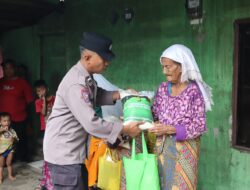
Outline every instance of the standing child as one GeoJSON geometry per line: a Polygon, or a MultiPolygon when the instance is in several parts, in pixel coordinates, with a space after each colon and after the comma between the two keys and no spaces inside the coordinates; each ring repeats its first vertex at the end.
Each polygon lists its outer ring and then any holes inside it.
{"type": "Polygon", "coordinates": [[[48,94],[48,88],[46,82],[43,80],[37,80],[34,85],[36,96],[37,94],[38,99],[36,99],[35,103],[36,111],[39,115],[40,113],[41,131],[43,132],[45,131],[46,123],[49,116],[52,110],[52,106],[53,106],[55,100],[55,96],[51,95],[48,94]]]}
{"type": "Polygon", "coordinates": [[[14,152],[14,143],[18,141],[19,140],[16,133],[14,129],[12,129],[10,125],[11,123],[11,119],[10,114],[6,112],[2,112],[1,114],[0,112],[0,185],[3,181],[3,172],[5,164],[7,165],[8,174],[8,178],[12,181],[16,179],[15,178],[13,175],[13,170],[12,163],[14,152]]]}
{"type": "MultiPolygon", "coordinates": [[[[37,80],[34,85],[35,91],[38,98],[37,100],[36,98],[35,104],[36,112],[40,115],[41,131],[44,132],[46,128],[46,123],[49,116],[52,110],[53,105],[55,100],[55,96],[49,95],[48,92],[48,88],[46,82],[43,80],[37,80]]],[[[50,178],[50,174],[47,163],[44,160],[43,171],[43,176],[38,187],[35,189],[37,190],[46,188],[48,190],[53,189],[53,186],[50,178]]]]}

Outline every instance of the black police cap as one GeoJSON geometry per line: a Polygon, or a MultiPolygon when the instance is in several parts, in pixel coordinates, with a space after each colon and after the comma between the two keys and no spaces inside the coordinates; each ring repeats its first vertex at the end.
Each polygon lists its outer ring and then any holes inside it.
{"type": "Polygon", "coordinates": [[[85,32],[84,31],[82,40],[80,42],[80,46],[95,52],[99,55],[105,60],[108,61],[112,60],[115,56],[115,54],[111,51],[112,47],[112,40],[105,36],[94,32],[85,32]]]}

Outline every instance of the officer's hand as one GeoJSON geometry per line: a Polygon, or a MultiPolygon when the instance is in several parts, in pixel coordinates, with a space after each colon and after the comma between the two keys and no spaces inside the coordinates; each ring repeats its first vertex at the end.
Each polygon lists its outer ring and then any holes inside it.
{"type": "Polygon", "coordinates": [[[137,136],[141,133],[141,128],[140,130],[139,125],[143,124],[143,122],[132,122],[126,125],[124,125],[122,132],[123,133],[128,135],[132,137],[136,137],[137,136]]]}
{"type": "Polygon", "coordinates": [[[119,91],[114,91],[112,95],[112,99],[113,101],[117,101],[117,100],[121,99],[119,91]]]}

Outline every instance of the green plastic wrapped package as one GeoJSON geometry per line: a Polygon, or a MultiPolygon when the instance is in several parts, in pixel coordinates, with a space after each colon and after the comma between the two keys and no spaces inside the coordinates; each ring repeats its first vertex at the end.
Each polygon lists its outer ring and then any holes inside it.
{"type": "Polygon", "coordinates": [[[125,124],[132,121],[142,121],[152,123],[153,121],[151,109],[151,105],[150,101],[147,97],[139,96],[128,96],[122,99],[123,105],[123,112],[124,124],[125,124]]]}
{"type": "Polygon", "coordinates": [[[154,190],[160,190],[159,173],[158,175],[157,159],[155,154],[148,154],[147,148],[145,140],[144,133],[142,133],[142,140],[143,152],[138,154],[135,153],[135,141],[133,138],[132,145],[132,151],[131,158],[123,157],[123,162],[125,171],[126,179],[126,189],[129,190],[147,190],[145,189],[154,190]]]}

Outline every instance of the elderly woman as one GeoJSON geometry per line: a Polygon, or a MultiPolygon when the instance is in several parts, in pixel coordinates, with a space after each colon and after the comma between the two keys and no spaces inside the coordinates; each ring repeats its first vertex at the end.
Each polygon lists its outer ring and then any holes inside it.
{"type": "Polygon", "coordinates": [[[200,137],[206,130],[206,118],[205,111],[210,110],[213,103],[212,98],[211,89],[203,80],[194,57],[190,49],[182,45],[177,44],[171,46],[164,51],[160,58],[160,62],[162,66],[163,73],[166,77],[167,81],[160,84],[156,94],[153,106],[153,113],[155,121],[155,125],[149,131],[157,135],[157,140],[155,149],[158,155],[159,170],[161,181],[161,189],[166,190],[193,190],[197,189],[197,182],[198,164],[200,148],[200,137]]]}

